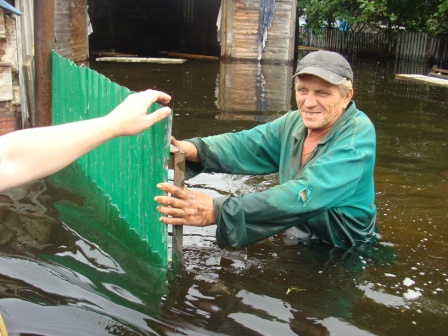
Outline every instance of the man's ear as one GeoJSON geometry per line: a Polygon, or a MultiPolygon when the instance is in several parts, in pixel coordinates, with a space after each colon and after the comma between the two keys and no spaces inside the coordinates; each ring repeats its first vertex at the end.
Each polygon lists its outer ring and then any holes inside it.
{"type": "Polygon", "coordinates": [[[352,89],[351,87],[348,91],[346,96],[344,100],[346,104],[347,107],[349,103],[352,100],[354,93],[353,87],[352,89]]]}

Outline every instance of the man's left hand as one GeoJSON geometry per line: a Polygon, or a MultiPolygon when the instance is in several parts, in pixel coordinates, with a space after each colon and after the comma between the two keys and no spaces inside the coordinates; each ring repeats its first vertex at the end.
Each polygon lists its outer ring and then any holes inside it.
{"type": "Polygon", "coordinates": [[[188,190],[187,188],[182,189],[168,183],[161,183],[156,186],[165,192],[169,193],[173,196],[157,196],[153,199],[161,205],[157,207],[157,211],[166,216],[160,218],[160,221],[165,224],[178,225],[185,225],[202,227],[215,224],[215,220],[213,204],[213,198],[201,192],[188,190]]]}

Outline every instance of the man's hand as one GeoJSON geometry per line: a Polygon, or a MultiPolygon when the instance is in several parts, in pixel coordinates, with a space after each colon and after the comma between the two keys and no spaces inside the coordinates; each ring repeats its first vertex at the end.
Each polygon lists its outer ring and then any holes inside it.
{"type": "Polygon", "coordinates": [[[156,102],[163,104],[167,104],[172,99],[168,94],[154,90],[147,90],[130,95],[110,113],[104,118],[110,123],[113,136],[134,135],[139,133],[166,117],[170,114],[171,109],[167,107],[160,108],[152,113],[148,114],[147,113],[149,106],[156,102]]]}
{"type": "Polygon", "coordinates": [[[168,183],[161,183],[156,186],[165,192],[173,194],[170,196],[157,196],[153,199],[162,206],[157,206],[157,211],[166,216],[172,216],[170,217],[161,217],[160,221],[165,224],[178,225],[185,225],[202,227],[210,225],[215,223],[213,200],[210,196],[198,191],[191,191],[186,189],[182,189],[168,183]]]}
{"type": "Polygon", "coordinates": [[[171,144],[181,150],[185,150],[185,159],[188,161],[195,162],[199,163],[200,161],[196,146],[190,142],[186,141],[180,141],[176,139],[176,138],[172,136],[171,139],[171,144]]]}

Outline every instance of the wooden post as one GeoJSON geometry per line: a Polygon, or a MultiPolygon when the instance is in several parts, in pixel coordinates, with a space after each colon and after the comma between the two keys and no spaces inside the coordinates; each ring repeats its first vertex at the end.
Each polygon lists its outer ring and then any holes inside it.
{"type": "Polygon", "coordinates": [[[35,101],[36,111],[35,120],[31,121],[32,126],[51,126],[52,91],[51,80],[51,52],[54,48],[55,43],[54,24],[54,13],[55,11],[54,0],[35,0],[34,5],[34,23],[35,45],[35,101]]]}
{"type": "MultiPolygon", "coordinates": [[[[185,182],[185,151],[181,150],[174,146],[171,146],[170,148],[172,167],[174,171],[174,185],[180,188],[184,188],[185,182]]],[[[172,245],[172,253],[173,269],[178,270],[183,263],[183,253],[182,249],[183,245],[183,225],[173,226],[172,245]]]]}

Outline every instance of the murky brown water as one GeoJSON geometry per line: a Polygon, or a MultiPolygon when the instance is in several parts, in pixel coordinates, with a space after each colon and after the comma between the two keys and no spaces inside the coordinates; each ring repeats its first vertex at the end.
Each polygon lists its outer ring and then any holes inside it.
{"type": "MultiPolygon", "coordinates": [[[[146,248],[127,233],[114,214],[103,210],[87,187],[66,191],[63,181],[74,178],[79,172],[70,168],[49,180],[41,181],[0,196],[0,311],[10,334],[63,335],[351,335],[445,335],[448,321],[448,210],[448,89],[394,80],[392,67],[372,61],[355,60],[355,101],[371,118],[377,129],[378,145],[376,181],[378,225],[383,241],[356,253],[346,253],[323,246],[295,246],[280,234],[247,249],[237,250],[221,250],[214,244],[214,228],[184,230],[185,269],[173,274],[155,267],[146,257],[146,248]]],[[[224,65],[220,62],[189,61],[182,65],[166,65],[107,63],[92,63],[91,67],[132,90],[156,88],[173,95],[174,120],[173,134],[179,138],[238,131],[277,117],[281,112],[295,107],[290,79],[292,69],[284,66],[224,65]]],[[[218,174],[201,174],[187,181],[188,186],[215,195],[229,192],[242,193],[266,188],[276,183],[276,176],[247,177],[218,174]]]]}

